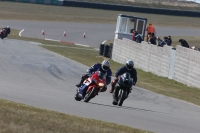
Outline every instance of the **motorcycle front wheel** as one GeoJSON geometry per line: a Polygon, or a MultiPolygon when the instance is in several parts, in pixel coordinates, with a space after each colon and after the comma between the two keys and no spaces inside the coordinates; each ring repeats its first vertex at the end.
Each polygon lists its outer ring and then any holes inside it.
{"type": "Polygon", "coordinates": [[[95,95],[96,89],[94,87],[90,90],[92,91],[90,91],[86,94],[84,98],[84,102],[89,102],[91,98],[92,99],[95,95]]]}
{"type": "Polygon", "coordinates": [[[127,91],[123,90],[121,90],[121,94],[120,99],[118,105],[118,106],[122,106],[123,102],[126,98],[127,94],[127,91]]]}
{"type": "Polygon", "coordinates": [[[75,100],[77,101],[81,101],[83,99],[79,97],[78,96],[78,92],[75,96],[75,100]]]}

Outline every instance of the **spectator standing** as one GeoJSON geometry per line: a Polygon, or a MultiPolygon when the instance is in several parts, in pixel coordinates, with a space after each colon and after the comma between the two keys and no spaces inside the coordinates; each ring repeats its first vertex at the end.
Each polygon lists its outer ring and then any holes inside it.
{"type": "Polygon", "coordinates": [[[148,35],[153,35],[154,36],[156,30],[155,29],[153,25],[152,24],[148,24],[150,25],[146,28],[147,34],[147,42],[148,40],[148,35]]]}

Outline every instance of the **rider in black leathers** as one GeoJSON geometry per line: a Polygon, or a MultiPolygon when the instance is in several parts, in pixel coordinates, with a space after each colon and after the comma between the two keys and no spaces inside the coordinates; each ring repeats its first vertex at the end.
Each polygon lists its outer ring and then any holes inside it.
{"type": "MultiPolygon", "coordinates": [[[[122,68],[119,68],[115,74],[115,77],[111,84],[110,94],[111,93],[113,93],[114,89],[115,86],[118,80],[118,76],[119,76],[127,72],[128,72],[133,80],[133,83],[134,87],[137,81],[137,73],[136,69],[133,68],[134,64],[135,63],[131,60],[128,60],[126,63],[126,65],[121,67],[122,68]]],[[[128,96],[131,90],[131,88],[130,88],[128,93],[127,96],[128,96]]]]}
{"type": "Polygon", "coordinates": [[[3,28],[2,31],[4,35],[4,37],[7,37],[8,34],[10,34],[10,28],[11,27],[7,26],[3,28]]]}

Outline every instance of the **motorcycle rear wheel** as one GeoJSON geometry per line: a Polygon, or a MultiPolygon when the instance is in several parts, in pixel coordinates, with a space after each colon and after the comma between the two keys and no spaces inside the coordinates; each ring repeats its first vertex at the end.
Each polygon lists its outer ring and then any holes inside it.
{"type": "Polygon", "coordinates": [[[94,87],[93,87],[90,92],[87,93],[84,98],[84,102],[89,102],[91,98],[92,99],[94,96],[96,95],[94,95],[96,91],[94,87]]]}

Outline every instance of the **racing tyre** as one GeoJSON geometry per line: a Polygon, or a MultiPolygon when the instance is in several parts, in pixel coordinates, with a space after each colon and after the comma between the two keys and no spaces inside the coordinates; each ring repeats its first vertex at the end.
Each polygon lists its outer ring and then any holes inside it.
{"type": "Polygon", "coordinates": [[[77,101],[81,101],[82,99],[81,98],[77,96],[77,93],[75,96],[75,100],[77,101]]]}
{"type": "Polygon", "coordinates": [[[84,98],[84,102],[89,102],[91,98],[92,99],[94,97],[95,91],[96,91],[94,87],[93,87],[90,92],[87,93],[84,98]]]}
{"type": "Polygon", "coordinates": [[[127,94],[127,91],[122,90],[121,97],[119,101],[118,106],[122,106],[123,102],[126,98],[127,94]]]}

